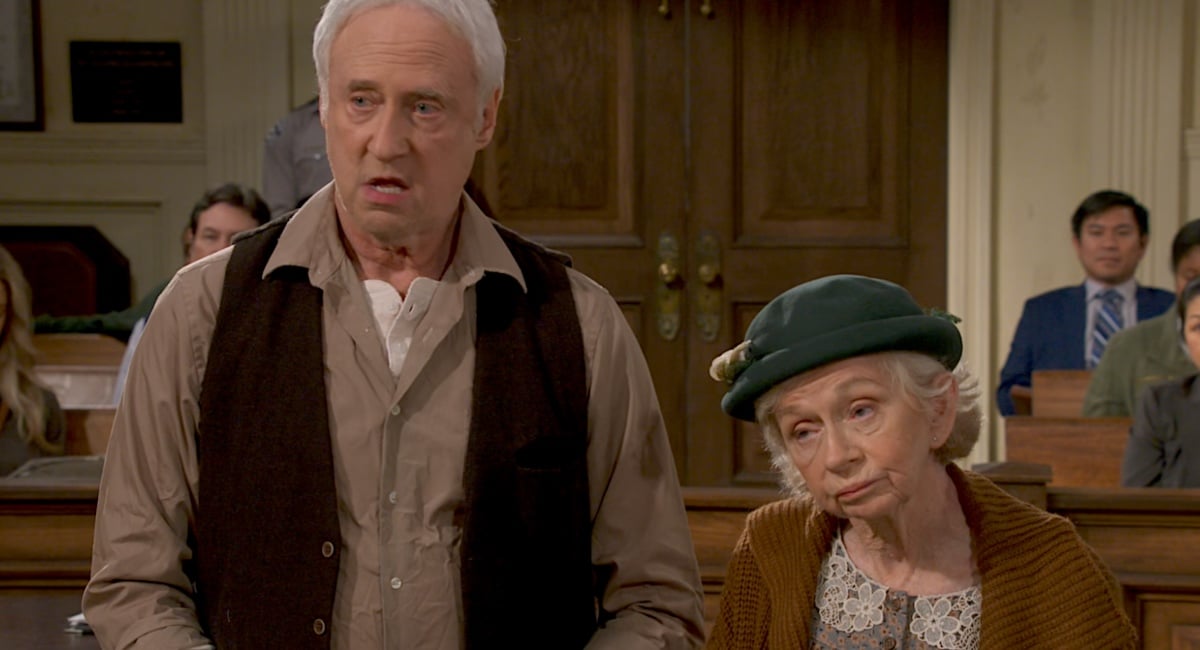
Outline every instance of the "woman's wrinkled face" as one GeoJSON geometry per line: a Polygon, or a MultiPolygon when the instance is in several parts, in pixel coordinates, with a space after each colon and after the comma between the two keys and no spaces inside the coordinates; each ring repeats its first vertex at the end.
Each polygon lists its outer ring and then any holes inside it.
{"type": "Polygon", "coordinates": [[[904,394],[882,364],[879,355],[866,355],[832,363],[790,379],[772,412],[790,458],[802,476],[815,503],[826,512],[842,518],[869,519],[888,517],[919,493],[920,485],[943,468],[931,452],[945,442],[954,418],[936,417],[920,410],[914,399],[904,394]]]}

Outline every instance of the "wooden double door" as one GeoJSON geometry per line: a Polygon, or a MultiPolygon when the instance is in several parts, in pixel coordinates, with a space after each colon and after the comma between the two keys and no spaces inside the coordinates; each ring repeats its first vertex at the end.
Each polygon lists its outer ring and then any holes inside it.
{"type": "Polygon", "coordinates": [[[907,286],[923,305],[944,306],[948,8],[945,0],[499,0],[497,10],[508,49],[506,86],[496,138],[478,160],[474,175],[500,222],[574,256],[576,267],[606,286],[622,307],[648,359],[683,483],[693,485],[736,485],[774,482],[757,430],[725,417],[718,405],[725,388],[708,377],[709,360],[741,340],[749,322],[766,301],[797,283],[831,273],[857,273],[890,279],[907,286]]]}

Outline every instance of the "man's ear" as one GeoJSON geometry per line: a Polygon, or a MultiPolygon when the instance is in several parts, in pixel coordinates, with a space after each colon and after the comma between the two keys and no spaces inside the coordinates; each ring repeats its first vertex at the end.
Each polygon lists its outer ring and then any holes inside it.
{"type": "Polygon", "coordinates": [[[501,98],[502,90],[498,88],[493,91],[491,96],[484,104],[480,118],[480,125],[476,135],[476,142],[477,150],[481,150],[489,144],[493,136],[497,121],[498,108],[501,98]]]}

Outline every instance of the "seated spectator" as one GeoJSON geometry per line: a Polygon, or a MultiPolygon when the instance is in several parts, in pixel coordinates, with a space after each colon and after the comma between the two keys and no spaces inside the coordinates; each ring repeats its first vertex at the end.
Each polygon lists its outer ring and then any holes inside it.
{"type": "MultiPolygon", "coordinates": [[[[1171,309],[1158,316],[1115,334],[1108,344],[1099,364],[1094,371],[1083,403],[1083,415],[1087,417],[1131,417],[1138,397],[1148,385],[1183,377],[1197,371],[1180,336],[1182,329],[1178,310],[1171,309]]],[[[1184,225],[1177,233],[1172,243],[1172,270],[1175,276],[1176,294],[1180,295],[1189,281],[1200,275],[1200,220],[1193,220],[1184,225]]]]}
{"type": "Polygon", "coordinates": [[[30,327],[32,296],[20,267],[6,249],[0,247],[0,476],[6,476],[27,460],[37,457],[63,454],[65,445],[65,418],[53,393],[39,382],[35,374],[35,354],[30,327]]]}
{"type": "MultiPolygon", "coordinates": [[[[262,224],[270,219],[270,213],[265,203],[255,190],[233,183],[227,183],[205,193],[193,207],[188,224],[183,234],[185,265],[228,246],[234,235],[262,224]]],[[[33,322],[36,333],[98,333],[108,335],[127,342],[137,322],[148,316],[159,295],[169,282],[169,278],[153,288],[136,304],[128,309],[101,314],[63,317],[40,316],[33,322]]]]}
{"type": "MultiPolygon", "coordinates": [[[[1136,414],[1124,455],[1121,472],[1121,485],[1127,487],[1152,487],[1181,488],[1200,487],[1200,390],[1196,389],[1198,374],[1194,372],[1186,377],[1148,386],[1140,395],[1136,408],[1136,414]]],[[[1176,310],[1183,325],[1181,337],[1193,362],[1200,365],[1200,277],[1188,283],[1181,293],[1176,310]]]]}
{"type": "Polygon", "coordinates": [[[1032,372],[1045,369],[1092,369],[1098,363],[1111,336],[1126,327],[1161,314],[1170,308],[1175,295],[1165,290],[1138,286],[1133,275],[1144,253],[1148,234],[1148,211],[1129,194],[1105,189],[1088,196],[1072,215],[1073,246],[1087,277],[1082,285],[1057,289],[1032,298],[1026,302],[1013,339],[1008,357],[1002,369],[996,398],[1000,413],[1006,416],[1015,413],[1010,391],[1013,386],[1030,386],[1032,372]]]}

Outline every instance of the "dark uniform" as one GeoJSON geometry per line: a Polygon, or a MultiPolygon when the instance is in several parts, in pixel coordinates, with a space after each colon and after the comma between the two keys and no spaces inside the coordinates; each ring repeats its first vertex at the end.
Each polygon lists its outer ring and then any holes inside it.
{"type": "Polygon", "coordinates": [[[272,128],[266,138],[264,153],[262,194],[269,206],[273,216],[295,209],[319,189],[330,182],[332,178],[325,147],[324,131],[320,122],[318,100],[315,98],[293,110],[272,128]]]}

